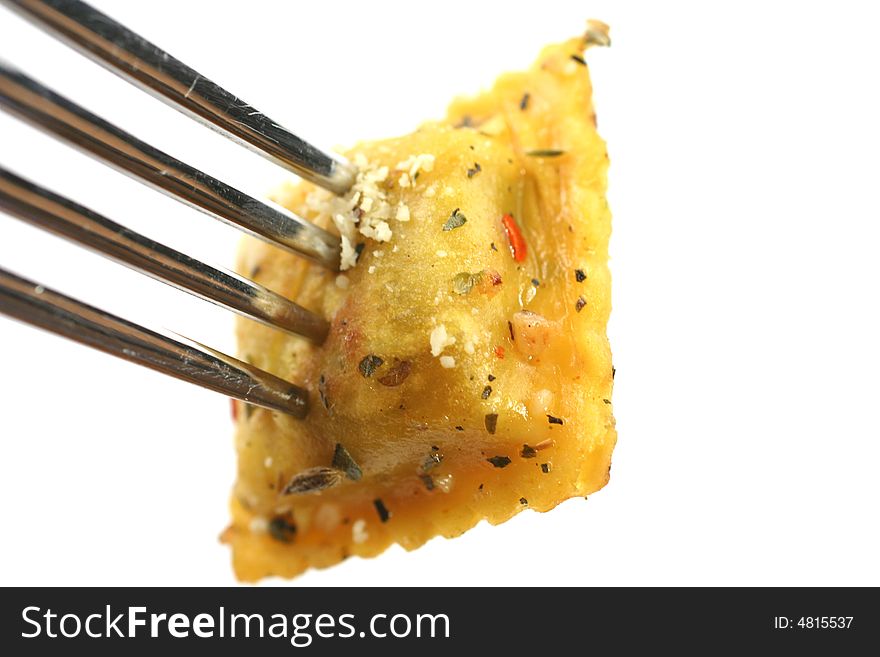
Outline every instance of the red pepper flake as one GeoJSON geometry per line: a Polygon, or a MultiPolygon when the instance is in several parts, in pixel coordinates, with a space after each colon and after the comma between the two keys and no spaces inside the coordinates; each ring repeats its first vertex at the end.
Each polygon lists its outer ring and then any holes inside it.
{"type": "Polygon", "coordinates": [[[233,422],[236,422],[238,419],[238,410],[237,403],[235,399],[230,399],[231,415],[233,422]]]}
{"type": "Polygon", "coordinates": [[[511,252],[513,257],[516,262],[521,262],[525,260],[527,252],[527,246],[524,238],[514,218],[511,214],[505,214],[501,220],[510,245],[511,252]]]}
{"type": "Polygon", "coordinates": [[[495,355],[500,359],[504,359],[505,355],[505,350],[503,346],[496,346],[494,350],[495,355]]]}

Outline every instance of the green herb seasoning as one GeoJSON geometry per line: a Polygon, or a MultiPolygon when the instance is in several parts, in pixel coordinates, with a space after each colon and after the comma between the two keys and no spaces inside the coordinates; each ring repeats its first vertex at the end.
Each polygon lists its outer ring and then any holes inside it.
{"type": "Polygon", "coordinates": [[[486,459],[489,462],[496,468],[504,468],[511,463],[511,459],[506,456],[494,456],[486,459]]]}
{"type": "Polygon", "coordinates": [[[605,405],[610,405],[611,403],[612,402],[608,399],[603,399],[603,403],[607,404],[605,405]]]}
{"type": "Polygon", "coordinates": [[[378,378],[380,384],[387,387],[396,387],[403,383],[411,373],[412,365],[411,361],[396,361],[392,367],[382,376],[378,378]]]}
{"type": "Polygon", "coordinates": [[[484,419],[485,423],[486,430],[491,434],[495,434],[497,426],[498,417],[498,413],[493,413],[489,414],[486,414],[484,419]]]}
{"type": "Polygon", "coordinates": [[[376,370],[385,362],[381,357],[372,354],[364,357],[360,362],[358,367],[363,377],[367,378],[371,377],[376,370]]]}
{"type": "Polygon", "coordinates": [[[434,490],[435,486],[433,478],[427,474],[418,475],[424,484],[426,489],[429,491],[434,490]]]}
{"type": "Polygon", "coordinates": [[[531,281],[532,285],[536,288],[540,286],[540,281],[536,278],[532,278],[531,281]]]}
{"type": "Polygon", "coordinates": [[[522,97],[519,104],[520,111],[525,111],[528,107],[530,99],[530,95],[527,91],[522,97]]]}
{"type": "Polygon", "coordinates": [[[483,170],[480,164],[475,162],[473,168],[468,168],[466,173],[468,178],[472,178],[483,170]]]}
{"type": "Polygon", "coordinates": [[[533,458],[537,455],[537,451],[534,448],[527,444],[523,444],[523,447],[520,453],[522,458],[533,458]]]}
{"type": "Polygon", "coordinates": [[[357,262],[363,251],[366,245],[365,242],[359,242],[355,247],[356,256],[355,258],[355,262],[357,262]]]}
{"type": "Polygon", "coordinates": [[[585,59],[581,56],[577,54],[574,54],[570,56],[572,60],[583,66],[587,66],[585,59]]]}
{"type": "Polygon", "coordinates": [[[521,497],[519,501],[521,505],[526,506],[528,505],[528,501],[525,497],[521,497]]]}
{"type": "Polygon", "coordinates": [[[514,330],[512,322],[508,320],[507,325],[508,323],[508,328],[511,341],[515,341],[515,337],[514,330]]]}
{"type": "Polygon", "coordinates": [[[577,282],[582,282],[586,279],[586,275],[584,271],[581,269],[576,269],[575,272],[575,277],[577,282]]]}
{"type": "Polygon", "coordinates": [[[541,463],[540,465],[542,473],[546,474],[551,472],[551,465],[548,461],[548,463],[541,463]]]}
{"type": "Polygon", "coordinates": [[[337,469],[324,467],[315,467],[306,470],[292,477],[282,492],[283,495],[288,495],[310,493],[320,491],[335,486],[342,480],[344,473],[337,469]]]}
{"type": "Polygon", "coordinates": [[[475,285],[479,283],[482,278],[482,272],[473,273],[465,272],[459,272],[453,279],[453,290],[456,294],[463,295],[467,294],[472,290],[475,285]]]}
{"type": "Polygon", "coordinates": [[[344,473],[348,479],[356,481],[360,479],[363,474],[361,469],[347,450],[341,443],[337,443],[335,449],[332,461],[332,467],[344,473]]]}
{"type": "Polygon", "coordinates": [[[487,376],[489,382],[492,382],[497,379],[496,378],[494,375],[490,374],[487,376]]]}
{"type": "Polygon", "coordinates": [[[461,212],[459,208],[456,208],[451,214],[441,229],[445,232],[450,231],[458,228],[464,225],[467,221],[466,216],[461,212]]]}
{"type": "Polygon", "coordinates": [[[525,154],[530,157],[547,158],[559,157],[565,154],[565,150],[551,149],[537,149],[535,150],[526,151],[525,154]]]}
{"type": "Polygon", "coordinates": [[[443,460],[443,456],[435,451],[434,453],[430,454],[423,464],[421,469],[426,472],[438,466],[443,460]]]}
{"type": "Polygon", "coordinates": [[[550,424],[563,425],[564,423],[562,419],[551,415],[547,413],[547,417],[550,424]]]}
{"type": "Polygon", "coordinates": [[[296,532],[296,527],[291,517],[288,513],[287,515],[274,517],[268,524],[268,531],[271,537],[276,540],[283,543],[289,543],[293,542],[296,532]]]}
{"type": "Polygon", "coordinates": [[[576,300],[575,308],[577,313],[581,312],[584,307],[585,307],[587,303],[583,296],[579,296],[577,302],[576,300]]]}
{"type": "Polygon", "coordinates": [[[486,386],[485,386],[481,394],[481,399],[485,400],[489,398],[492,392],[492,387],[488,385],[486,386]]]}
{"type": "Polygon", "coordinates": [[[388,521],[391,516],[390,511],[386,507],[383,502],[380,498],[376,498],[373,503],[381,522],[384,523],[388,521]]]}
{"type": "Polygon", "coordinates": [[[330,406],[329,404],[329,400],[326,393],[326,381],[325,377],[322,373],[319,378],[318,390],[321,401],[325,409],[329,410],[330,406]]]}

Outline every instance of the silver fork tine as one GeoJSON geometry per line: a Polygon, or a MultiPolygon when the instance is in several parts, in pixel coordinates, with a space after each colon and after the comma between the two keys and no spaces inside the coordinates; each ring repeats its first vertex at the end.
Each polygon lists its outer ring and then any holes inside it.
{"type": "Polygon", "coordinates": [[[322,318],[281,296],[240,276],[216,269],[128,229],[74,202],[27,181],[0,167],[0,208],[25,221],[87,247],[152,277],[264,323],[304,336],[318,343],[323,342],[329,326],[322,318]]]}
{"type": "Polygon", "coordinates": [[[339,238],[284,209],[263,203],[151,146],[54,92],[0,60],[0,106],[39,128],[81,149],[134,178],[265,240],[270,241],[333,270],[339,267],[339,238]]]}
{"type": "Polygon", "coordinates": [[[267,372],[221,353],[185,344],[90,306],[0,269],[0,312],[23,321],[129,361],[247,402],[302,418],[308,413],[308,392],[267,372]]]}
{"type": "Polygon", "coordinates": [[[354,182],[356,170],[350,163],[317,148],[288,131],[251,106],[128,29],[84,3],[76,0],[0,0],[42,28],[47,30],[87,56],[169,104],[299,175],[338,194],[346,192],[354,182]]]}

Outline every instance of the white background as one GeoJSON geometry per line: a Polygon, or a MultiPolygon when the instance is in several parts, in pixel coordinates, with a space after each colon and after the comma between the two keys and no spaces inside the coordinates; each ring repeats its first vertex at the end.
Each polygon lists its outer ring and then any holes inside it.
{"type": "MultiPolygon", "coordinates": [[[[273,117],[321,144],[340,145],[409,131],[425,118],[441,116],[451,96],[484,88],[502,71],[527,66],[543,44],[578,34],[589,16],[612,24],[613,48],[589,53],[601,131],[609,144],[614,309],[609,330],[618,374],[613,398],[619,433],[611,484],[588,501],[572,499],[549,514],[526,512],[501,527],[481,526],[454,541],[437,539],[412,554],[395,547],[374,561],[353,560],[297,579],[295,585],[380,584],[783,585],[880,584],[877,508],[880,497],[880,325],[878,321],[880,125],[878,17],[868,3],[531,2],[179,2],[104,2],[95,4],[273,117]]],[[[227,548],[218,544],[234,474],[232,431],[226,400],[0,317],[0,584],[232,584],[227,548]]],[[[263,194],[285,178],[284,172],[207,131],[0,9],[0,56],[148,141],[253,193],[263,194]]],[[[236,232],[162,197],[0,114],[0,163],[133,227],[211,262],[231,265],[236,232]]],[[[173,329],[227,351],[233,348],[230,315],[5,217],[0,217],[0,265],[148,325],[173,329]]]]}

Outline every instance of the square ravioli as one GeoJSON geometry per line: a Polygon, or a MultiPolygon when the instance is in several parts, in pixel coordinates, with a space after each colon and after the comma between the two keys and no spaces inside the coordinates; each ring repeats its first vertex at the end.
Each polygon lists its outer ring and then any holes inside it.
{"type": "Polygon", "coordinates": [[[596,127],[585,47],[608,40],[602,25],[593,23],[585,35],[545,49],[529,71],[503,75],[487,93],[454,101],[444,121],[428,123],[407,136],[359,145],[347,155],[360,169],[356,185],[342,198],[303,182],[283,189],[275,199],[294,212],[342,236],[341,272],[331,272],[256,240],[246,238],[237,262],[238,271],[327,318],[332,328],[322,346],[242,318],[238,322],[239,357],[309,390],[312,408],[304,421],[237,402],[238,478],[232,498],[232,523],[222,536],[232,547],[235,573],[248,582],[270,575],[292,577],[311,567],[327,567],[353,555],[371,558],[395,543],[412,550],[435,536],[456,537],[484,519],[500,524],[526,508],[545,512],[569,497],[588,495],[606,485],[616,436],[610,400],[614,374],[606,331],[610,307],[608,259],[610,215],[605,198],[608,157],[596,127]]]}

